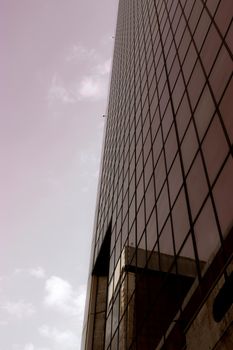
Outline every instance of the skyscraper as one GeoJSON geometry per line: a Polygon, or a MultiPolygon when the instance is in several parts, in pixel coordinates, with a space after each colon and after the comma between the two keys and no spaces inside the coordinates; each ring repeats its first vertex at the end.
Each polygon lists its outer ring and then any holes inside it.
{"type": "Polygon", "coordinates": [[[233,0],[119,0],[112,73],[94,231],[82,349],[143,349],[169,349],[180,350],[233,349],[233,273],[233,86],[232,74],[233,70],[233,0]]]}

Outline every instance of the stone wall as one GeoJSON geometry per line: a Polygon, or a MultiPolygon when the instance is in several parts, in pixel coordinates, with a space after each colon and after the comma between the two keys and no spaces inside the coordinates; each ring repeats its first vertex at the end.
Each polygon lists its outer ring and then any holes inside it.
{"type": "Polygon", "coordinates": [[[215,322],[213,315],[213,304],[216,297],[226,281],[223,275],[209,296],[206,302],[202,307],[200,311],[191,326],[188,330],[186,334],[186,338],[187,350],[233,350],[233,306],[231,306],[225,315],[223,319],[219,322],[215,322]]]}

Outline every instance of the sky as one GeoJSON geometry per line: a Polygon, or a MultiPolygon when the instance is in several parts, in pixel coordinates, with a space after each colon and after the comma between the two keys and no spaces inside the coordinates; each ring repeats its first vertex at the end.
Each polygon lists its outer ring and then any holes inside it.
{"type": "Polygon", "coordinates": [[[76,350],[80,348],[83,315],[96,197],[98,177],[105,119],[101,116],[106,113],[118,0],[0,0],[0,50],[1,54],[0,77],[0,243],[0,349],[9,350],[76,350]]]}

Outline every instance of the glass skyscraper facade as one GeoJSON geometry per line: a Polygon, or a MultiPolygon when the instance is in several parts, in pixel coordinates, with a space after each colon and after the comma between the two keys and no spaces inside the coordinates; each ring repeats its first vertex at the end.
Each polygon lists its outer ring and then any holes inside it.
{"type": "Polygon", "coordinates": [[[232,287],[233,223],[233,28],[232,20],[233,10],[233,0],[120,0],[119,4],[112,72],[94,230],[88,292],[82,344],[82,349],[143,349],[222,349],[216,345],[224,336],[231,328],[233,316],[229,291],[232,287]],[[212,317],[208,329],[221,329],[216,339],[202,340],[206,319],[212,317]],[[197,337],[201,346],[195,347],[197,337]]]}

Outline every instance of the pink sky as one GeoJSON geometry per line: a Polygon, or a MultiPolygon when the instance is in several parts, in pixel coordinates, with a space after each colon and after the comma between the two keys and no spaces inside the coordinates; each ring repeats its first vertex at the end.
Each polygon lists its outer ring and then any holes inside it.
{"type": "Polygon", "coordinates": [[[80,339],[83,297],[87,275],[96,193],[97,182],[104,121],[101,115],[105,113],[115,25],[117,1],[63,0],[2,0],[0,15],[0,45],[1,59],[0,74],[1,78],[0,91],[1,110],[0,119],[0,160],[1,164],[0,181],[0,214],[1,236],[0,254],[1,258],[0,273],[0,348],[10,350],[65,350],[61,339],[66,339],[67,349],[77,349],[80,339]],[[60,288],[60,296],[54,292],[60,288]]]}

